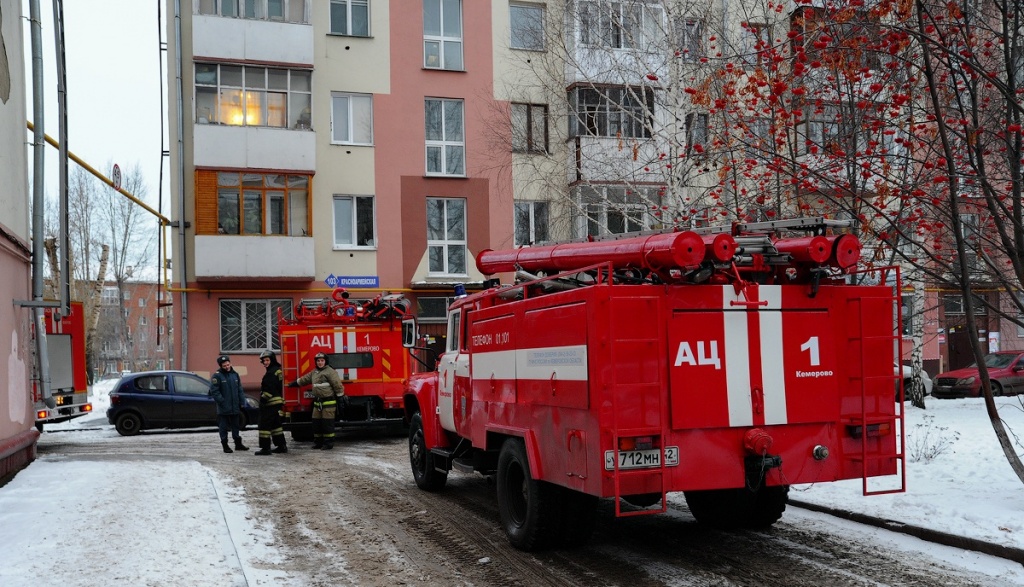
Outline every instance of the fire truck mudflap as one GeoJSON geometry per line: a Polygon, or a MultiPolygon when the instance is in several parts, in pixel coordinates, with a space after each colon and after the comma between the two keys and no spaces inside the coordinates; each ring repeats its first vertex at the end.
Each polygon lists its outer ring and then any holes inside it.
{"type": "Polygon", "coordinates": [[[862,478],[866,494],[868,479],[902,474],[902,408],[892,402],[895,301],[891,287],[850,284],[860,244],[850,235],[825,235],[835,221],[818,220],[740,225],[726,233],[692,234],[683,238],[638,237],[605,243],[578,243],[480,254],[476,262],[483,273],[518,270],[521,281],[456,300],[449,309],[447,347],[436,372],[413,375],[406,390],[411,467],[418,487],[434,491],[443,488],[450,470],[495,474],[501,521],[512,545],[525,550],[584,542],[592,527],[596,500],[613,497],[617,517],[664,512],[669,492],[682,492],[697,521],[720,528],[765,527],[782,517],[790,484],[862,478]],[[783,237],[786,229],[815,231],[814,237],[783,237]],[[597,246],[606,262],[593,264],[587,245],[597,246]]]}

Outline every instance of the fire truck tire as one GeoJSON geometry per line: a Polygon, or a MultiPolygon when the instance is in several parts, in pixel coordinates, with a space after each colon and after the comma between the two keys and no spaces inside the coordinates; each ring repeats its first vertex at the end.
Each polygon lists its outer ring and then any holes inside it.
{"type": "Polygon", "coordinates": [[[438,491],[446,485],[447,473],[435,469],[434,457],[427,448],[425,439],[421,414],[417,411],[410,420],[409,433],[409,448],[410,462],[414,479],[418,487],[426,491],[438,491]]]}
{"type": "Polygon", "coordinates": [[[560,487],[531,478],[524,442],[517,438],[509,438],[503,445],[499,455],[497,469],[497,496],[500,518],[511,545],[519,550],[532,551],[544,549],[559,537],[558,529],[565,513],[562,507],[565,501],[560,487]]]}
{"type": "Polygon", "coordinates": [[[142,427],[141,419],[137,414],[128,412],[121,415],[116,419],[115,428],[119,434],[125,436],[133,436],[139,434],[142,427]]]}
{"type": "Polygon", "coordinates": [[[35,426],[38,432],[42,433],[44,429],[44,424],[41,422],[37,422],[36,421],[35,426]]]}
{"type": "Polygon", "coordinates": [[[745,527],[757,529],[769,527],[780,519],[785,511],[788,499],[789,486],[773,486],[771,487],[762,487],[757,493],[754,508],[745,527]]]}
{"type": "Polygon", "coordinates": [[[623,495],[622,499],[634,506],[641,508],[646,508],[661,502],[662,496],[660,493],[647,493],[645,494],[623,495]]]}

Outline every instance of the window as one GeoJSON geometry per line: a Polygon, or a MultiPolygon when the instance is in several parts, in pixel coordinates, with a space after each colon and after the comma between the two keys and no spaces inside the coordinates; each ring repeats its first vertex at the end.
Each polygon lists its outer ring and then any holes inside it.
{"type": "Polygon", "coordinates": [[[745,127],[745,131],[741,141],[744,145],[745,157],[753,159],[765,159],[767,154],[773,148],[774,144],[770,139],[771,135],[771,126],[767,118],[754,118],[746,119],[743,123],[745,127]]]}
{"type": "Polygon", "coordinates": [[[197,124],[217,124],[235,126],[258,126],[297,129],[311,129],[311,72],[307,70],[294,70],[253,66],[195,63],[195,115],[197,124]]]}
{"type": "Polygon", "coordinates": [[[705,56],[704,41],[704,24],[703,20],[690,18],[681,18],[675,22],[674,32],[675,36],[674,43],[674,50],[677,51],[680,58],[685,61],[696,61],[705,56]]]}
{"type": "Polygon", "coordinates": [[[146,301],[144,297],[140,297],[139,299],[138,306],[141,307],[145,307],[146,303],[146,301]]]}
{"type": "Polygon", "coordinates": [[[373,145],[372,105],[372,96],[365,94],[354,94],[339,92],[332,92],[332,128],[331,141],[335,144],[373,145]]]}
{"type": "Polygon", "coordinates": [[[305,11],[306,0],[198,0],[198,14],[262,20],[273,20],[304,24],[309,23],[305,11]]]}
{"type": "Polygon", "coordinates": [[[462,10],[461,0],[423,0],[424,68],[463,71],[462,10]]]}
{"type": "Polygon", "coordinates": [[[118,305],[118,291],[117,287],[109,286],[108,287],[104,287],[102,291],[101,302],[102,305],[118,305]]]}
{"type": "Polygon", "coordinates": [[[697,152],[700,153],[707,144],[708,136],[708,114],[690,113],[685,116],[686,148],[686,152],[689,154],[693,152],[695,145],[699,145],[697,152]]]}
{"type": "Polygon", "coordinates": [[[199,396],[207,396],[209,391],[209,386],[202,380],[190,375],[180,374],[175,374],[171,376],[173,379],[175,392],[179,394],[199,396]]]}
{"type": "Polygon", "coordinates": [[[364,247],[375,247],[374,197],[370,196],[356,196],[334,195],[334,248],[364,247]]]}
{"type": "Polygon", "coordinates": [[[748,66],[755,66],[761,63],[768,58],[768,51],[772,45],[768,34],[769,30],[767,25],[762,23],[742,23],[740,33],[741,37],[740,42],[740,57],[744,64],[748,66]]]}
{"type": "MultiPolygon", "coordinates": [[[[962,315],[966,313],[965,308],[964,299],[961,294],[947,294],[942,296],[942,302],[945,315],[962,315]]],[[[987,307],[984,302],[983,298],[975,294],[973,297],[974,300],[973,309],[976,315],[987,315],[988,311],[987,307]]]]}
{"type": "Polygon", "coordinates": [[[511,103],[512,140],[512,152],[539,153],[547,153],[547,106],[517,103],[511,103]]]}
{"type": "MultiPolygon", "coordinates": [[[[959,213],[960,227],[960,231],[964,241],[965,255],[967,264],[965,268],[966,272],[973,273],[978,272],[981,267],[979,260],[979,255],[980,251],[979,244],[980,239],[979,218],[978,214],[968,213],[959,213]]],[[[958,258],[955,262],[955,271],[961,274],[958,258]]]]}
{"type": "Polygon", "coordinates": [[[515,246],[530,245],[548,240],[549,203],[544,201],[514,202],[514,218],[515,224],[514,228],[515,246]]]}
{"type": "Polygon", "coordinates": [[[574,115],[570,119],[570,132],[571,136],[589,135],[611,137],[640,137],[649,138],[651,134],[653,107],[653,92],[648,88],[618,87],[607,88],[580,88],[570,91],[571,106],[574,115]]]}
{"type": "Polygon", "coordinates": [[[463,100],[426,99],[425,104],[426,163],[426,174],[465,176],[465,151],[463,117],[463,100]]]}
{"type": "Polygon", "coordinates": [[[628,188],[624,186],[585,186],[578,190],[579,208],[582,212],[576,223],[576,236],[581,237],[598,237],[647,230],[655,227],[655,219],[650,212],[653,208],[660,208],[662,191],[656,187],[628,188]]]}
{"type": "Polygon", "coordinates": [[[309,236],[308,201],[310,176],[304,175],[269,174],[229,172],[217,172],[217,233],[233,235],[254,235],[259,234],[297,236],[309,236]]]}
{"type": "Polygon", "coordinates": [[[467,255],[466,245],[465,200],[450,198],[427,198],[427,219],[428,273],[432,275],[467,275],[466,259],[467,255]]]}
{"type": "Polygon", "coordinates": [[[661,38],[662,24],[662,9],[654,2],[623,2],[603,0],[586,0],[579,3],[580,42],[584,45],[617,49],[640,49],[655,48],[661,38]]]}
{"type": "Polygon", "coordinates": [[[244,300],[220,300],[220,344],[222,352],[247,351],[259,351],[267,349],[280,350],[277,328],[279,308],[287,319],[292,317],[292,301],[287,299],[248,299],[244,300]]]}
{"type": "Polygon", "coordinates": [[[457,298],[451,297],[421,297],[417,299],[417,304],[416,319],[421,323],[442,323],[446,322],[447,316],[447,307],[457,298]]]}
{"type": "Polygon", "coordinates": [[[369,0],[330,0],[330,32],[335,34],[365,37],[369,36],[369,0]]]}
{"type": "Polygon", "coordinates": [[[543,5],[523,4],[511,4],[509,8],[510,12],[510,28],[511,32],[510,47],[514,49],[541,51],[545,50],[545,14],[543,5]]]}
{"type": "Polygon", "coordinates": [[[148,320],[146,316],[141,316],[139,322],[140,326],[144,326],[148,325],[148,320]]]}

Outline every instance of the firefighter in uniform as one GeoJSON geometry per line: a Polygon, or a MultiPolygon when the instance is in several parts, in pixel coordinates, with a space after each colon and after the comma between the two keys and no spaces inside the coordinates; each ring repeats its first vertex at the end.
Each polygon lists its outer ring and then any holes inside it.
{"type": "Polygon", "coordinates": [[[314,440],[313,449],[332,450],[335,437],[335,428],[334,423],[338,405],[339,399],[344,403],[344,386],[340,377],[333,367],[327,364],[327,356],[322,352],[316,354],[314,360],[316,368],[310,372],[289,384],[289,386],[302,386],[312,383],[313,404],[312,419],[313,438],[314,440]]]}
{"type": "Polygon", "coordinates": [[[269,455],[273,453],[287,453],[287,446],[282,425],[281,411],[283,404],[283,370],[273,351],[267,350],[260,354],[260,359],[266,370],[261,382],[260,411],[258,429],[260,450],[253,454],[259,455],[269,455]],[[275,448],[271,450],[272,441],[275,448]]]}

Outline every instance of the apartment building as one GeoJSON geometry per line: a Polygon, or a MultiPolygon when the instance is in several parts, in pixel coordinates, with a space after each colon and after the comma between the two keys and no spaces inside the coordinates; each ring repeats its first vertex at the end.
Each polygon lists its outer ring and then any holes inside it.
{"type": "Polygon", "coordinates": [[[255,370],[259,351],[274,346],[278,310],[288,314],[299,299],[328,296],[334,287],[346,287],[355,298],[385,290],[405,293],[422,319],[440,318],[456,284],[479,287],[483,279],[472,259],[480,250],[512,245],[512,151],[495,145],[509,143],[508,105],[495,98],[495,47],[507,43],[494,37],[495,6],[507,13],[508,3],[458,0],[200,0],[190,3],[168,2],[170,74],[172,153],[174,217],[179,219],[174,267],[175,303],[180,310],[181,366],[207,370],[220,353],[232,354],[235,363],[255,370]],[[174,77],[181,68],[180,101],[174,77]]]}
{"type": "Polygon", "coordinates": [[[97,378],[119,375],[123,371],[134,371],[172,369],[177,368],[175,357],[173,307],[167,300],[169,296],[163,290],[163,284],[155,282],[127,281],[120,283],[109,281],[102,286],[97,323],[92,344],[91,364],[97,378]]]}

